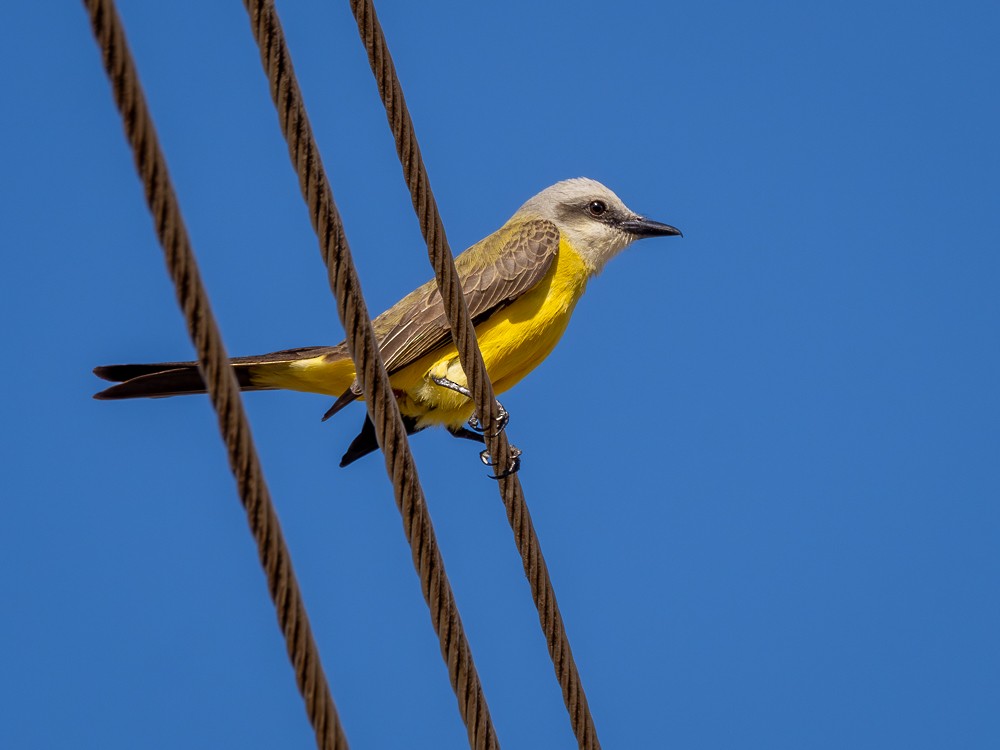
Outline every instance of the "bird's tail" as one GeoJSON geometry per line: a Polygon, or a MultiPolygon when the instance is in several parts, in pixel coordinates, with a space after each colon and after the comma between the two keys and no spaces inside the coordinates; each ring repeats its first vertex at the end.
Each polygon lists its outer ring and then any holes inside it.
{"type": "MultiPolygon", "coordinates": [[[[324,392],[339,395],[349,388],[354,376],[353,366],[343,347],[308,347],[255,356],[232,358],[231,362],[241,390],[264,390],[278,388],[324,392]]],[[[164,363],[99,366],[93,370],[96,375],[117,384],[95,394],[95,399],[112,400],[145,397],[161,397],[205,393],[205,385],[196,362],[168,362],[164,363]]]]}

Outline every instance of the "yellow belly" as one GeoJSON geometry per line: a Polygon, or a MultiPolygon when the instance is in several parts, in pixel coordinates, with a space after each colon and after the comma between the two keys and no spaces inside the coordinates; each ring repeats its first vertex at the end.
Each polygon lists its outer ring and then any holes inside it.
{"type": "MultiPolygon", "coordinates": [[[[588,274],[582,259],[565,241],[561,241],[559,253],[548,273],[532,290],[476,327],[477,336],[489,376],[498,394],[510,389],[549,355],[565,330],[576,303],[585,290],[588,274]]],[[[431,353],[391,376],[392,387],[404,394],[398,401],[404,415],[418,418],[418,426],[434,425],[461,426],[473,414],[473,407],[469,399],[456,392],[439,386],[429,378],[442,377],[464,386],[468,384],[454,345],[450,344],[431,353]]]]}
{"type": "MultiPolygon", "coordinates": [[[[487,370],[496,392],[501,393],[512,387],[546,358],[564,332],[576,303],[585,290],[588,277],[587,268],[580,257],[564,240],[560,240],[559,253],[545,277],[526,294],[476,327],[477,336],[487,370]]],[[[471,416],[474,408],[469,398],[432,382],[431,377],[445,378],[465,387],[468,381],[460,364],[455,346],[450,344],[437,349],[392,375],[389,380],[397,394],[401,414],[417,419],[418,427],[433,425],[462,426],[471,416]]],[[[349,359],[328,363],[318,358],[289,363],[262,373],[253,380],[276,387],[323,393],[338,396],[349,387],[354,378],[353,364],[349,359]]]]}

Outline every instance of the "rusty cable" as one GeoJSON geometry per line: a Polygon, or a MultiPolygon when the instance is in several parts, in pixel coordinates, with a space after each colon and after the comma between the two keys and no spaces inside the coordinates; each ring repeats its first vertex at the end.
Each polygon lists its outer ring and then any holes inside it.
{"type": "Polygon", "coordinates": [[[579,747],[588,750],[599,750],[600,746],[593,719],[556,599],[555,593],[517,474],[504,472],[514,459],[505,431],[493,429],[497,422],[497,403],[492,385],[487,374],[450,249],[399,80],[372,0],[350,0],[351,5],[396,145],[403,172],[425,241],[461,363],[472,392],[477,416],[484,428],[488,448],[499,475],[500,492],[538,613],[539,619],[579,747]]]}
{"type": "Polygon", "coordinates": [[[498,743],[482,687],[440,553],[392,387],[383,364],[342,223],[313,135],[280,22],[271,0],[244,0],[281,125],[319,243],[329,280],[368,411],[381,446],[425,600],[428,605],[471,746],[477,750],[497,748],[498,743]]]}
{"type": "Polygon", "coordinates": [[[175,290],[227,450],[228,459],[267,580],[268,588],[286,644],[287,652],[315,734],[317,746],[323,750],[347,750],[348,744],[323,669],[290,557],[256,451],[235,378],[196,263],[195,257],[135,66],[113,0],[84,0],[132,152],[175,290]]]}

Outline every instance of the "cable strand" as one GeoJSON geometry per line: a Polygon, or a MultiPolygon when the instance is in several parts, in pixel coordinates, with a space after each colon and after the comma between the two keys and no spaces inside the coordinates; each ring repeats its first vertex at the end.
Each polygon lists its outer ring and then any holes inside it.
{"type": "Polygon", "coordinates": [[[321,250],[358,379],[393,486],[404,530],[426,600],[472,749],[491,750],[499,745],[483,691],[441,556],[393,390],[383,364],[341,220],[312,133],[279,19],[271,0],[244,0],[258,45],[279,120],[321,250]]]}
{"type": "Polygon", "coordinates": [[[319,747],[323,750],[347,750],[348,744],[326,679],[284,538],[262,471],[231,367],[201,279],[184,222],[139,80],[113,0],[84,0],[139,174],[154,224],[198,360],[226,447],[228,459],[267,580],[268,587],[301,695],[319,747]]]}
{"type": "MultiPolygon", "coordinates": [[[[497,410],[495,393],[486,371],[452,256],[399,80],[372,0],[349,0],[351,5],[396,145],[404,176],[428,251],[462,366],[473,395],[476,413],[485,430],[489,452],[496,467],[508,467],[512,459],[511,448],[505,432],[496,430],[497,410]]],[[[510,473],[499,481],[500,491],[538,613],[539,619],[576,738],[581,749],[599,750],[600,746],[593,719],[556,599],[554,591],[518,476],[510,473]]]]}

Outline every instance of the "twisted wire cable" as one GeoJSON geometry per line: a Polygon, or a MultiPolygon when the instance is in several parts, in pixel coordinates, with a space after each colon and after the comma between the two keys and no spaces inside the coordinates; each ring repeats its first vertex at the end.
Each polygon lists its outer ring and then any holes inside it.
{"type": "Polygon", "coordinates": [[[383,365],[340,216],[314,139],[280,22],[271,0],[244,0],[281,125],[319,243],[329,280],[368,411],[383,452],[415,566],[448,669],[471,746],[477,750],[498,748],[498,742],[480,681],[440,553],[392,387],[383,365]]]}
{"type": "Polygon", "coordinates": [[[239,394],[239,390],[201,279],[190,241],[139,79],[113,0],[84,0],[126,133],[175,290],[227,450],[228,459],[267,580],[268,587],[294,670],[298,688],[304,699],[308,718],[314,729],[317,746],[323,750],[347,750],[348,743],[332,698],[288,551],[263,473],[239,394]]]}
{"type": "Polygon", "coordinates": [[[437,206],[399,80],[372,0],[349,0],[351,5],[396,145],[403,172],[427,247],[461,363],[473,395],[477,415],[484,428],[489,452],[498,471],[500,492],[529,584],[574,733],[581,749],[599,750],[600,746],[593,719],[556,599],[555,594],[517,473],[504,475],[504,468],[512,466],[511,446],[504,431],[495,429],[497,422],[496,398],[484,364],[437,206]]]}

